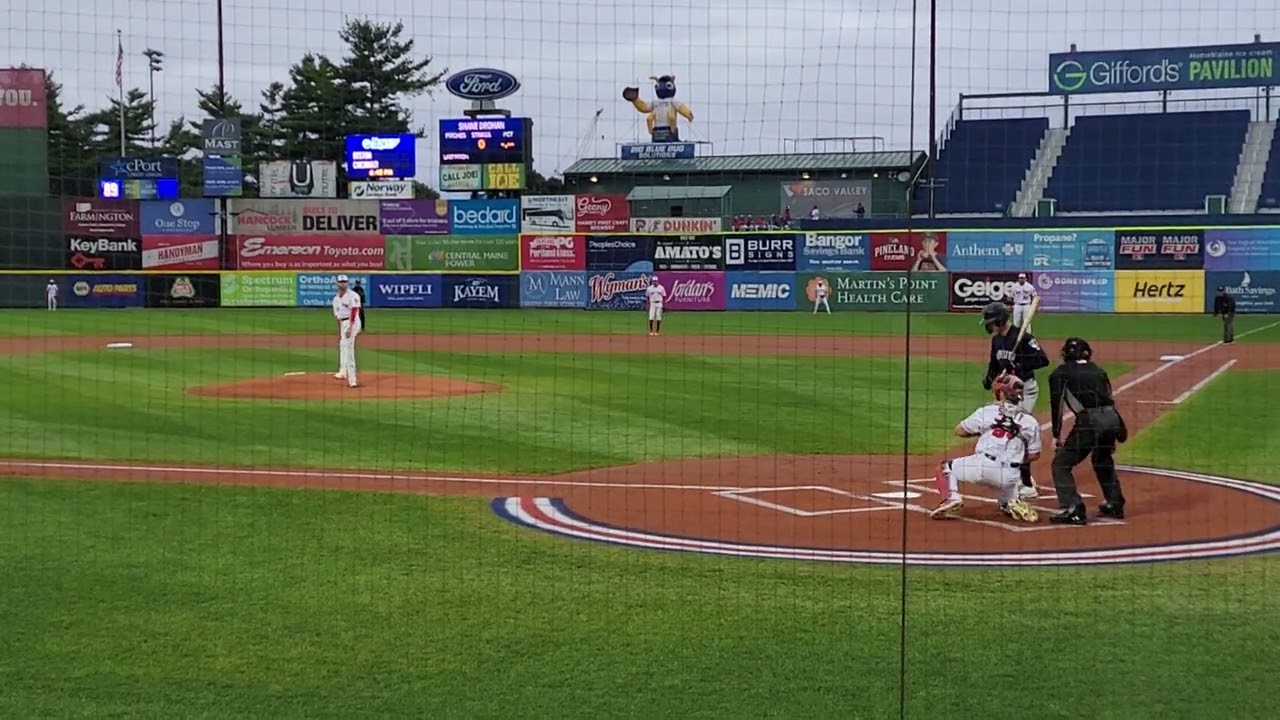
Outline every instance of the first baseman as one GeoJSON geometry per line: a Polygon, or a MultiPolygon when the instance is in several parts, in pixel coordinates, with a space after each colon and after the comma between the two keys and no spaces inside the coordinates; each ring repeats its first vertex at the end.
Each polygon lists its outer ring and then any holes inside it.
{"type": "Polygon", "coordinates": [[[339,379],[345,379],[350,387],[354,388],[358,386],[355,352],[356,339],[361,330],[360,310],[362,306],[359,295],[348,289],[348,277],[340,274],[336,279],[337,291],[332,301],[333,314],[338,322],[340,338],[339,345],[339,370],[334,376],[339,379]]]}
{"type": "MultiPolygon", "coordinates": [[[[1007,372],[1019,378],[1024,384],[1019,403],[1024,412],[1033,414],[1038,393],[1038,384],[1034,375],[1034,371],[1048,366],[1051,362],[1034,336],[1028,332],[1023,335],[1022,342],[1018,343],[1019,328],[1012,324],[1010,309],[1002,302],[992,302],[984,308],[982,321],[986,332],[992,336],[988,367],[983,382],[983,389],[992,390],[994,381],[1002,373],[1007,372]]],[[[1028,499],[1039,497],[1032,474],[1030,463],[1024,463],[1020,468],[1023,486],[1020,492],[1021,497],[1028,499]]]]}
{"type": "Polygon", "coordinates": [[[1035,287],[1028,281],[1026,273],[1019,273],[1010,293],[1013,305],[1012,316],[1013,325],[1020,328],[1025,327],[1029,333],[1031,328],[1029,323],[1024,323],[1024,319],[1037,293],[1035,287]]]}
{"type": "Polygon", "coordinates": [[[644,290],[648,308],[649,336],[659,336],[663,317],[663,309],[667,292],[655,274],[651,277],[650,286],[644,290]]]}
{"type": "Polygon", "coordinates": [[[960,482],[976,483],[997,489],[999,508],[1005,515],[1024,522],[1036,523],[1039,518],[1037,511],[1019,497],[1021,468],[1038,458],[1042,450],[1040,423],[1021,407],[1024,383],[1011,373],[1001,373],[992,384],[994,402],[980,407],[957,425],[954,431],[958,437],[979,437],[974,454],[941,463],[934,480],[942,501],[931,513],[933,519],[944,519],[957,515],[963,506],[963,500],[958,488],[960,482]]]}

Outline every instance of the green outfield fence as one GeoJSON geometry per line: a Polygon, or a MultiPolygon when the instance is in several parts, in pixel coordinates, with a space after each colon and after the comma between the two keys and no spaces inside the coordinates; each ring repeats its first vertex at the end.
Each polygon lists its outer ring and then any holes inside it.
{"type": "Polygon", "coordinates": [[[1202,8],[1126,0],[1095,6],[780,3],[591,4],[577,0],[415,6],[138,0],[118,7],[62,8],[17,0],[6,22],[0,101],[0,709],[2,717],[415,718],[1266,718],[1278,704],[1280,497],[1280,360],[1280,148],[1274,103],[1280,5],[1244,0],[1202,8]],[[1069,490],[1054,469],[1054,371],[1067,338],[1088,339],[1131,431],[1116,453],[1126,512],[1109,518],[1089,459],[1074,468],[1089,523],[1052,523],[1069,490]],[[1022,477],[958,434],[989,403],[990,342],[977,313],[1003,302],[1030,331],[1022,347],[1046,353],[1024,427],[1035,490],[1021,519],[1000,511],[1022,477]],[[340,274],[363,294],[362,330],[349,340],[334,308],[340,274]],[[940,467],[967,474],[955,515],[934,520],[940,467]]]}

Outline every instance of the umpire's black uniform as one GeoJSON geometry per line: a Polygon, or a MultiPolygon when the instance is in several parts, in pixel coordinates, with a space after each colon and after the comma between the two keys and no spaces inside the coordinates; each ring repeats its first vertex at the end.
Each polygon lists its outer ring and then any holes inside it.
{"type": "Polygon", "coordinates": [[[359,280],[355,280],[352,289],[356,295],[360,298],[359,319],[360,319],[361,331],[367,330],[367,321],[365,309],[366,303],[366,294],[359,280]]]}
{"type": "Polygon", "coordinates": [[[1234,342],[1234,322],[1236,311],[1236,301],[1226,290],[1225,286],[1218,286],[1217,293],[1214,299],[1213,314],[1221,317],[1223,325],[1223,344],[1229,344],[1234,342]]]}
{"type": "Polygon", "coordinates": [[[1073,468],[1089,456],[1105,499],[1098,509],[1102,515],[1123,519],[1125,501],[1115,469],[1114,452],[1117,444],[1127,441],[1127,427],[1115,404],[1110,381],[1106,372],[1092,361],[1092,350],[1086,340],[1076,337],[1066,339],[1062,349],[1062,363],[1050,374],[1051,424],[1056,450],[1052,465],[1053,481],[1062,511],[1050,518],[1054,523],[1084,525],[1087,521],[1087,513],[1073,476],[1073,468]],[[1074,425],[1064,442],[1060,440],[1065,407],[1077,416],[1074,425]]]}

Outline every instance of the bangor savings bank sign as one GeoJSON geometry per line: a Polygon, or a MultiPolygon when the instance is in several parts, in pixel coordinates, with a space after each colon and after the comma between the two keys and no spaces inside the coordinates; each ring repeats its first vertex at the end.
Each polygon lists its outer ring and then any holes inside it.
{"type": "Polygon", "coordinates": [[[1048,93],[1065,95],[1276,86],[1280,85],[1280,43],[1250,43],[1246,44],[1155,49],[1056,53],[1049,56],[1048,73],[1048,93]]]}

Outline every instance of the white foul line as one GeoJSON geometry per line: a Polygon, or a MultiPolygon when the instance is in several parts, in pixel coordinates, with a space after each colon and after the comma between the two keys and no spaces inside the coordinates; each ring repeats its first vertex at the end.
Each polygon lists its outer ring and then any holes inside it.
{"type": "Polygon", "coordinates": [[[1244,337],[1269,329],[1280,325],[1280,320],[1267,325],[1247,331],[1236,336],[1237,337],[1244,337]]]}
{"type": "Polygon", "coordinates": [[[1172,404],[1180,404],[1189,398],[1196,392],[1224,373],[1236,363],[1236,359],[1232,359],[1204,378],[1173,400],[1172,404]]]}

